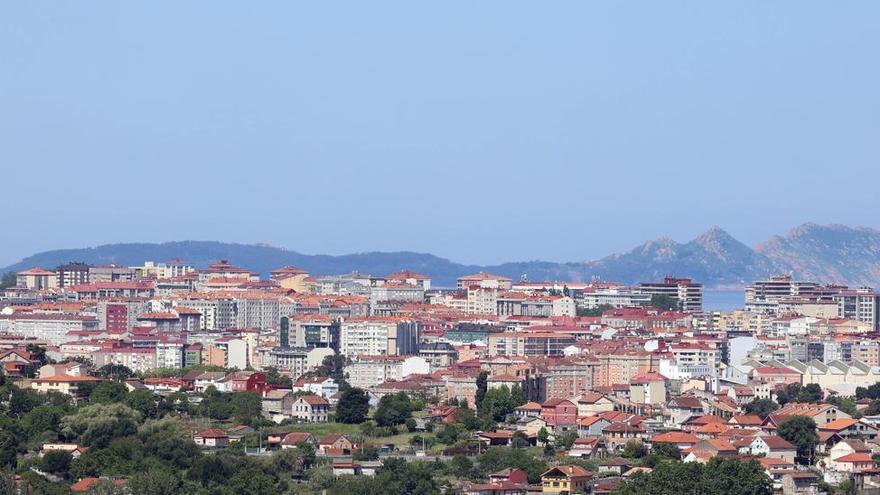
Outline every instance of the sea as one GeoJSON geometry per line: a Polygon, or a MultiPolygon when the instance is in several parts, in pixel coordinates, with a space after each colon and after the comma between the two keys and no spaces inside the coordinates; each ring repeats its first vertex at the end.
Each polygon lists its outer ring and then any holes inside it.
{"type": "Polygon", "coordinates": [[[703,297],[703,310],[707,312],[712,311],[730,311],[740,309],[744,307],[745,295],[743,290],[704,290],[703,297]]]}

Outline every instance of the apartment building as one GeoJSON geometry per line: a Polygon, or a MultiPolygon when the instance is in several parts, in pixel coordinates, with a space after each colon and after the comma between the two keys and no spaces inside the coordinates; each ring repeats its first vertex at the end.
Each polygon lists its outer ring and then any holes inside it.
{"type": "Polygon", "coordinates": [[[56,268],[57,280],[57,286],[62,288],[77,285],[86,284],[90,283],[90,265],[83,263],[67,263],[56,268]]]}
{"type": "Polygon", "coordinates": [[[340,326],[340,338],[339,353],[351,357],[365,355],[412,355],[418,353],[421,336],[421,322],[392,318],[355,318],[342,322],[340,326]]]}
{"type": "Polygon", "coordinates": [[[76,339],[70,337],[67,333],[77,331],[95,331],[99,329],[98,320],[91,316],[54,313],[15,313],[11,314],[0,314],[0,333],[19,335],[26,338],[33,338],[54,345],[59,345],[65,342],[76,339]]]}
{"type": "Polygon", "coordinates": [[[679,278],[668,276],[661,282],[646,282],[639,285],[640,290],[649,296],[658,295],[662,295],[670,297],[677,301],[680,310],[692,313],[698,313],[702,312],[703,302],[703,285],[695,282],[688,278],[679,278]]]}

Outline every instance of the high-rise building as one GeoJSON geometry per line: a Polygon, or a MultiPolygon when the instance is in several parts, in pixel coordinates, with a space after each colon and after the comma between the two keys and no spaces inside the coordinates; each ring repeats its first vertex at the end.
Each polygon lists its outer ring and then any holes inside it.
{"type": "Polygon", "coordinates": [[[657,295],[661,295],[673,298],[677,301],[680,310],[694,313],[698,313],[702,312],[703,300],[703,285],[695,282],[688,278],[678,278],[671,276],[666,276],[662,282],[647,282],[639,284],[642,292],[651,296],[657,295]]]}

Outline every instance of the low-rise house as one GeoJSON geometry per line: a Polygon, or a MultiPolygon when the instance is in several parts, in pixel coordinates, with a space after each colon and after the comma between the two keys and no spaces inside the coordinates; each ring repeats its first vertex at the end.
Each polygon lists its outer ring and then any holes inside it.
{"type": "Polygon", "coordinates": [[[597,415],[603,412],[614,410],[614,402],[604,395],[597,393],[588,393],[582,395],[576,399],[577,407],[577,413],[578,417],[581,417],[597,415]]]}
{"type": "Polygon", "coordinates": [[[142,381],[145,388],[155,392],[173,393],[182,390],[185,386],[182,380],[174,378],[163,378],[158,377],[154,378],[147,378],[142,381]]]}
{"type": "Polygon", "coordinates": [[[678,431],[672,431],[659,434],[651,438],[651,444],[654,445],[660,443],[669,443],[674,445],[680,449],[689,449],[701,441],[697,436],[686,432],[678,431]]]}
{"type": "Polygon", "coordinates": [[[541,415],[542,408],[540,403],[533,402],[527,402],[527,403],[515,408],[515,415],[520,418],[527,417],[537,417],[541,415]]]}
{"type": "Polygon", "coordinates": [[[528,476],[526,472],[521,469],[515,468],[507,468],[488,475],[488,479],[490,483],[510,482],[520,484],[528,484],[528,476]]]}
{"type": "Polygon", "coordinates": [[[318,446],[318,441],[312,433],[306,432],[290,432],[283,436],[280,443],[282,449],[288,449],[295,448],[302,443],[306,443],[316,447],[318,446]]]}
{"type": "Polygon", "coordinates": [[[495,446],[508,445],[513,435],[513,432],[508,430],[496,430],[479,434],[477,438],[482,444],[489,446],[495,446]]]}
{"type": "Polygon", "coordinates": [[[119,490],[125,490],[128,481],[124,479],[104,479],[92,477],[86,477],[74,483],[69,487],[70,491],[76,493],[90,493],[105,481],[112,484],[119,490]]]}
{"type": "Polygon", "coordinates": [[[102,380],[94,377],[86,376],[81,377],[65,375],[56,375],[52,376],[38,378],[31,381],[31,388],[41,393],[56,392],[73,397],[75,399],[79,398],[84,394],[80,389],[81,385],[95,383],[102,380]]]}
{"type": "Polygon", "coordinates": [[[844,438],[855,437],[866,439],[873,439],[877,437],[878,430],[876,426],[867,423],[862,421],[851,418],[841,418],[818,426],[818,430],[835,433],[844,438]]]}
{"type": "Polygon", "coordinates": [[[543,494],[555,494],[586,493],[588,489],[587,485],[593,473],[579,466],[573,465],[561,465],[552,468],[542,474],[541,479],[543,494]]]}
{"type": "Polygon", "coordinates": [[[589,416],[578,419],[578,437],[594,437],[601,436],[603,429],[613,423],[609,420],[599,416],[589,416]]]}
{"type": "Polygon", "coordinates": [[[446,424],[451,424],[456,422],[455,417],[460,408],[457,406],[440,406],[429,409],[425,417],[425,420],[446,424]]]}
{"type": "Polygon", "coordinates": [[[291,416],[304,422],[317,423],[327,422],[329,418],[329,414],[330,404],[328,400],[322,397],[314,395],[306,395],[298,397],[293,403],[291,411],[291,416]]]}
{"type": "Polygon", "coordinates": [[[229,444],[229,436],[225,431],[218,429],[208,429],[195,433],[192,440],[198,445],[202,447],[226,448],[229,444]]]}
{"type": "Polygon", "coordinates": [[[526,483],[519,483],[506,481],[500,482],[478,483],[468,484],[465,488],[462,493],[466,495],[527,495],[529,492],[529,485],[526,483]]]}
{"type": "Polygon", "coordinates": [[[262,412],[263,416],[277,423],[279,423],[285,419],[292,417],[292,413],[294,404],[297,399],[294,393],[288,389],[276,389],[265,393],[262,398],[262,412]]]}
{"type": "Polygon", "coordinates": [[[318,447],[317,451],[321,454],[328,456],[347,456],[352,454],[359,446],[358,444],[345,435],[341,434],[330,434],[320,439],[318,443],[318,447]]]}
{"type": "Polygon", "coordinates": [[[339,387],[332,378],[326,377],[305,377],[299,379],[294,383],[292,388],[294,392],[308,392],[328,399],[339,392],[339,387]]]}
{"type": "Polygon", "coordinates": [[[630,440],[643,440],[646,433],[641,423],[632,424],[631,422],[623,421],[625,422],[612,423],[603,429],[602,434],[605,439],[607,447],[610,451],[616,451],[622,449],[630,440]]]}
{"type": "Polygon", "coordinates": [[[227,374],[224,372],[200,372],[193,380],[193,387],[196,392],[202,393],[209,387],[213,386],[216,390],[223,392],[232,390],[226,390],[225,384],[227,383],[226,378],[227,374]]]}
{"type": "Polygon", "coordinates": [[[735,415],[728,421],[728,425],[735,428],[752,429],[760,429],[763,420],[757,415],[735,415]]]}
{"type": "Polygon", "coordinates": [[[612,473],[616,475],[621,475],[632,467],[631,462],[625,458],[619,457],[614,457],[603,460],[599,464],[599,473],[612,473]]]}
{"type": "Polygon", "coordinates": [[[836,459],[830,459],[827,463],[828,468],[838,472],[853,473],[869,469],[874,468],[874,463],[872,457],[869,453],[857,452],[842,456],[836,459]]]}
{"type": "Polygon", "coordinates": [[[547,421],[547,425],[552,428],[555,432],[561,432],[576,428],[577,422],[577,406],[571,401],[564,399],[551,399],[541,404],[541,417],[547,421]]]}
{"type": "Polygon", "coordinates": [[[572,445],[571,449],[567,452],[569,457],[591,458],[597,455],[599,450],[600,442],[599,438],[593,437],[588,437],[586,438],[577,438],[572,445]]]}
{"type": "Polygon", "coordinates": [[[749,450],[751,455],[781,458],[794,463],[797,451],[795,446],[786,440],[778,436],[772,435],[758,436],[750,443],[749,450]]]}
{"type": "Polygon", "coordinates": [[[43,445],[39,454],[41,457],[50,452],[62,452],[70,454],[72,459],[78,459],[88,448],[77,444],[55,443],[57,444],[48,443],[43,445]]]}

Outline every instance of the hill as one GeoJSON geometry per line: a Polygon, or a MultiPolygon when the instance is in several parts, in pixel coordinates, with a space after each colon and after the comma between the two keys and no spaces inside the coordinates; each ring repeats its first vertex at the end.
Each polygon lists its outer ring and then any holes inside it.
{"type": "Polygon", "coordinates": [[[880,232],[873,229],[832,225],[805,224],[782,236],[776,236],[754,249],[742,243],[720,228],[714,227],[689,242],[680,243],[668,238],[651,240],[627,252],[615,254],[593,261],[562,263],[539,261],[516,262],[485,266],[460,264],[431,254],[410,252],[369,252],[337,256],[304,254],[278,247],[202,241],[109,244],[91,248],[46,251],[26,258],[0,271],[18,271],[35,266],[51,268],[70,261],[80,261],[93,264],[110,264],[135,265],[147,260],[160,261],[180,257],[199,268],[223,258],[265,275],[273,269],[288,264],[301,267],[316,275],[339,274],[358,270],[365,273],[382,275],[403,269],[419,271],[434,278],[436,286],[454,286],[456,277],[480,271],[491,272],[517,279],[586,281],[594,278],[630,283],[659,279],[668,274],[693,278],[711,287],[728,287],[741,286],[753,280],[779,273],[792,273],[795,277],[829,283],[880,286],[880,232]]]}

